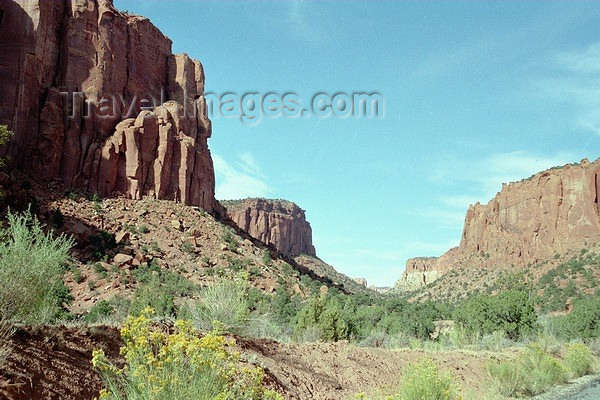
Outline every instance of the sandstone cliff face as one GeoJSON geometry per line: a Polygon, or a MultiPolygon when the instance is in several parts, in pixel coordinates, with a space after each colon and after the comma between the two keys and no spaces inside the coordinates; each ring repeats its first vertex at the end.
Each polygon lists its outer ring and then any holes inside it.
{"type": "Polygon", "coordinates": [[[312,243],[312,231],[310,225],[306,220],[304,211],[295,204],[291,202],[283,200],[255,199],[247,199],[239,201],[223,201],[222,204],[226,207],[228,216],[242,229],[254,237],[268,244],[274,245],[276,249],[286,256],[294,257],[301,254],[316,255],[315,249],[312,243]]]}
{"type": "Polygon", "coordinates": [[[586,242],[593,243],[600,240],[600,159],[592,163],[584,159],[580,164],[570,165],[541,172],[528,179],[503,185],[502,190],[486,205],[477,204],[470,206],[467,212],[460,245],[438,258],[420,258],[408,260],[406,270],[395,286],[402,290],[413,290],[432,282],[452,268],[463,267],[510,268],[514,266],[524,266],[551,258],[555,255],[585,247],[586,242]]]}
{"type": "Polygon", "coordinates": [[[418,257],[407,260],[405,270],[402,276],[395,284],[395,288],[404,291],[412,291],[425,286],[435,281],[451,268],[456,259],[459,248],[455,247],[447,252],[442,257],[418,257]]]}
{"type": "Polygon", "coordinates": [[[14,166],[45,180],[60,179],[66,187],[84,189],[105,196],[122,194],[134,199],[151,196],[200,206],[210,212],[215,211],[213,166],[207,144],[212,129],[204,104],[204,73],[201,64],[185,55],[172,55],[171,41],[144,17],[123,14],[116,10],[110,0],[8,0],[0,3],[0,123],[9,125],[15,134],[8,151],[14,166]]]}
{"type": "Polygon", "coordinates": [[[467,213],[460,248],[464,255],[478,253],[503,264],[517,263],[529,263],[549,258],[556,254],[583,246],[586,241],[597,241],[600,237],[600,209],[599,205],[600,185],[600,160],[592,163],[584,159],[580,164],[567,166],[542,172],[527,180],[504,185],[501,191],[486,205],[476,204],[470,207],[467,213]]]}
{"type": "Polygon", "coordinates": [[[402,290],[411,291],[427,285],[429,283],[437,279],[442,273],[438,268],[438,264],[439,258],[435,257],[419,257],[417,258],[412,258],[407,260],[405,270],[401,278],[396,282],[395,287],[402,290]]]}

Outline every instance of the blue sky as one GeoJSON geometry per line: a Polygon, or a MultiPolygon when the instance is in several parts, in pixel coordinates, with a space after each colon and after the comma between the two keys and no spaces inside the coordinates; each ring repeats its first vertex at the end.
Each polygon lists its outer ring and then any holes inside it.
{"type": "Polygon", "coordinates": [[[600,157],[600,2],[387,2],[383,1],[339,2],[280,1],[272,2],[116,0],[117,7],[145,15],[173,40],[174,52],[184,52],[204,63],[207,92],[297,92],[305,103],[317,92],[380,92],[386,100],[384,119],[326,118],[264,118],[252,127],[235,118],[214,118],[210,145],[217,171],[217,197],[224,198],[259,196],[290,199],[304,208],[311,223],[318,255],[342,272],[377,285],[392,285],[402,272],[408,257],[438,255],[460,242],[465,211],[470,203],[490,201],[503,183],[524,178],[550,166],[600,157]]]}

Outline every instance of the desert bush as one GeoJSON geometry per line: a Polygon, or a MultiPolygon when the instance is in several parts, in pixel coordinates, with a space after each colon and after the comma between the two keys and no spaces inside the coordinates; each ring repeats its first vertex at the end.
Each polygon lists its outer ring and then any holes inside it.
{"type": "Polygon", "coordinates": [[[251,337],[266,338],[276,340],[282,342],[289,342],[291,335],[291,333],[288,328],[284,325],[277,323],[275,316],[268,313],[252,313],[248,319],[248,323],[244,329],[245,334],[251,337]]]}
{"type": "Polygon", "coordinates": [[[281,323],[289,323],[296,315],[300,306],[300,301],[298,296],[291,296],[285,286],[281,284],[277,289],[275,294],[272,299],[272,305],[274,312],[281,323]]]}
{"type": "Polygon", "coordinates": [[[383,348],[388,347],[388,335],[386,332],[379,330],[373,330],[362,340],[359,342],[359,346],[364,347],[383,348]]]}
{"type": "Polygon", "coordinates": [[[567,381],[567,371],[564,365],[557,359],[544,352],[541,348],[534,343],[528,347],[523,354],[520,362],[524,377],[523,391],[525,395],[531,396],[536,395],[545,391],[549,388],[567,381]]]}
{"type": "MultiPolygon", "coordinates": [[[[8,126],[4,125],[0,125],[0,147],[4,146],[9,142],[13,135],[13,134],[8,128],[8,126]]],[[[0,170],[6,168],[7,161],[5,157],[0,157],[0,170]]],[[[2,200],[5,196],[4,188],[0,185],[0,200],[2,200]]]]}
{"type": "Polygon", "coordinates": [[[459,393],[460,389],[453,381],[452,375],[446,372],[442,372],[431,360],[426,359],[418,363],[409,365],[404,372],[399,394],[388,398],[390,400],[456,400],[460,399],[459,393]]]}
{"type": "Polygon", "coordinates": [[[239,242],[237,241],[237,237],[234,230],[228,226],[224,226],[223,231],[221,237],[223,241],[225,241],[226,245],[229,250],[236,253],[239,247],[239,242]]]}
{"type": "Polygon", "coordinates": [[[173,294],[163,285],[161,283],[159,279],[152,279],[150,282],[140,285],[134,293],[129,310],[129,313],[134,316],[140,315],[143,310],[147,308],[151,308],[155,311],[157,315],[164,317],[175,316],[176,310],[173,294]]]}
{"type": "Polygon", "coordinates": [[[511,346],[515,343],[508,338],[506,333],[503,331],[496,331],[490,334],[482,336],[479,344],[479,348],[485,350],[499,351],[511,346]]]}
{"type": "Polygon", "coordinates": [[[600,338],[600,294],[593,297],[585,299],[581,299],[575,302],[573,310],[568,316],[560,317],[556,320],[557,330],[561,336],[570,339],[578,338],[583,339],[600,338]]]}
{"type": "Polygon", "coordinates": [[[95,304],[83,318],[86,323],[117,323],[125,320],[129,312],[130,305],[130,301],[124,298],[116,296],[108,300],[103,300],[95,304]]]}
{"type": "Polygon", "coordinates": [[[471,332],[479,332],[484,335],[491,334],[496,331],[504,331],[510,339],[515,340],[535,330],[537,317],[532,296],[524,290],[507,290],[496,296],[479,295],[468,300],[457,308],[454,313],[454,318],[456,322],[471,332]]]}
{"type": "Polygon", "coordinates": [[[563,364],[557,359],[548,354],[537,344],[533,343],[524,350],[516,360],[488,364],[487,370],[500,394],[511,397],[518,395],[534,396],[543,392],[553,386],[566,382],[567,378],[567,370],[563,364]]]}
{"type": "Polygon", "coordinates": [[[313,326],[318,327],[321,333],[321,340],[328,341],[337,341],[349,338],[349,326],[341,307],[337,298],[320,295],[321,296],[314,296],[301,310],[298,315],[298,321],[296,327],[296,332],[301,332],[313,326]]]}
{"type": "Polygon", "coordinates": [[[180,297],[188,296],[195,292],[197,286],[177,272],[161,269],[157,263],[153,262],[149,264],[144,264],[133,272],[133,277],[139,284],[134,295],[129,312],[133,315],[138,315],[143,310],[148,307],[153,308],[159,316],[176,316],[178,309],[175,303],[175,298],[180,297]]]}
{"type": "Polygon", "coordinates": [[[46,322],[56,317],[63,309],[63,301],[68,298],[68,291],[63,282],[64,266],[69,258],[69,252],[74,243],[73,240],[63,235],[56,237],[50,233],[44,232],[42,224],[28,211],[21,214],[9,213],[7,217],[8,226],[0,229],[0,318],[9,319],[14,318],[28,322],[46,322]]]}
{"type": "Polygon", "coordinates": [[[0,317],[0,370],[2,370],[5,363],[9,355],[11,350],[11,346],[9,340],[13,333],[14,329],[9,321],[0,317]]]}
{"type": "Polygon", "coordinates": [[[590,350],[595,357],[600,357],[600,338],[597,337],[592,339],[588,343],[590,350]]]}
{"type": "Polygon", "coordinates": [[[230,333],[241,333],[247,325],[250,313],[247,295],[247,285],[241,282],[233,281],[224,281],[201,289],[199,295],[199,299],[196,304],[192,305],[190,309],[195,326],[203,331],[209,331],[218,328],[230,333]]]}
{"type": "Polygon", "coordinates": [[[517,367],[512,363],[508,362],[500,362],[496,363],[491,363],[487,365],[487,371],[493,381],[494,387],[502,396],[510,397],[514,397],[522,387],[524,382],[524,377],[521,369],[517,367]]]}
{"type": "Polygon", "coordinates": [[[107,258],[107,252],[117,246],[115,235],[105,231],[100,231],[99,233],[95,234],[90,237],[90,248],[92,255],[95,260],[102,260],[107,258]]]}
{"type": "Polygon", "coordinates": [[[241,366],[239,353],[234,351],[235,342],[215,332],[210,332],[200,339],[193,329],[190,321],[177,321],[171,334],[162,331],[153,325],[151,320],[152,312],[148,308],[138,317],[130,317],[121,330],[124,346],[121,351],[126,363],[125,367],[120,369],[110,363],[102,350],[94,351],[92,364],[99,371],[105,386],[100,395],[100,399],[109,400],[152,400],[157,399],[186,400],[190,399],[207,400],[220,399],[224,400],[245,399],[251,400],[268,399],[283,399],[280,395],[273,391],[265,389],[263,385],[264,372],[260,367],[241,366]]]}
{"type": "Polygon", "coordinates": [[[589,347],[582,343],[572,343],[566,345],[566,355],[564,361],[573,378],[577,378],[593,372],[592,366],[594,361],[593,355],[589,347]]]}

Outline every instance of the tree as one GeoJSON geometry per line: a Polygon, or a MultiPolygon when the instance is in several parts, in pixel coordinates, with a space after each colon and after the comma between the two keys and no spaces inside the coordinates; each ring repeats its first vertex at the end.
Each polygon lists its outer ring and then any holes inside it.
{"type": "Polygon", "coordinates": [[[484,334],[490,334],[496,331],[503,331],[512,339],[517,339],[535,329],[537,317],[534,306],[534,299],[526,290],[506,290],[496,296],[480,295],[468,300],[455,310],[454,317],[456,322],[472,333],[478,332],[484,334]]]}

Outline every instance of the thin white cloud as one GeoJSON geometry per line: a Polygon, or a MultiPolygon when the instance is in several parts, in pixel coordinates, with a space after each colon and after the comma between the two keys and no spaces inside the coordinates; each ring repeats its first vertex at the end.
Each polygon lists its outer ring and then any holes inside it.
{"type": "Polygon", "coordinates": [[[484,204],[491,200],[502,188],[502,184],[518,181],[555,166],[561,166],[575,160],[574,154],[566,153],[561,153],[549,156],[543,156],[524,151],[516,151],[505,153],[496,153],[478,161],[469,163],[464,160],[452,160],[453,169],[446,168],[448,164],[442,165],[432,171],[431,180],[437,184],[442,184],[454,188],[469,187],[456,195],[444,195],[439,197],[437,202],[426,208],[412,209],[411,214],[431,221],[432,227],[445,228],[462,228],[466,211],[469,206],[478,202],[484,204]]]}
{"type": "Polygon", "coordinates": [[[452,227],[460,225],[464,222],[465,211],[470,203],[465,206],[457,207],[453,205],[450,207],[443,206],[439,208],[431,207],[428,208],[415,210],[412,214],[417,216],[436,221],[439,226],[452,227]]]}
{"type": "Polygon", "coordinates": [[[592,73],[600,74],[600,43],[596,43],[582,50],[560,54],[556,57],[556,61],[565,68],[575,72],[592,73]]]}
{"type": "Polygon", "coordinates": [[[550,65],[556,67],[557,71],[553,76],[540,78],[534,84],[544,98],[548,98],[570,107],[573,111],[573,124],[579,128],[600,135],[600,43],[596,43],[585,48],[556,55],[550,61],[550,65]]]}
{"type": "Polygon", "coordinates": [[[289,1],[289,9],[287,15],[287,30],[298,39],[303,41],[321,44],[326,43],[330,43],[332,39],[327,27],[318,24],[320,13],[314,9],[315,4],[308,3],[301,0],[289,1]]]}
{"type": "Polygon", "coordinates": [[[238,157],[237,161],[230,163],[217,154],[213,154],[213,160],[215,169],[216,183],[216,198],[221,200],[230,199],[238,199],[250,197],[267,197],[273,190],[266,182],[266,177],[250,153],[244,153],[238,157]]]}
{"type": "Polygon", "coordinates": [[[476,162],[457,159],[451,161],[447,160],[432,171],[431,178],[433,182],[453,185],[460,183],[468,183],[470,190],[466,193],[454,196],[440,196],[440,205],[449,208],[461,208],[478,201],[485,204],[502,188],[502,184],[518,181],[529,177],[534,174],[555,166],[561,166],[576,160],[576,156],[568,152],[561,152],[550,156],[536,154],[526,151],[514,151],[503,153],[494,153],[476,162]],[[451,170],[447,168],[448,161],[454,166],[451,170]]]}

